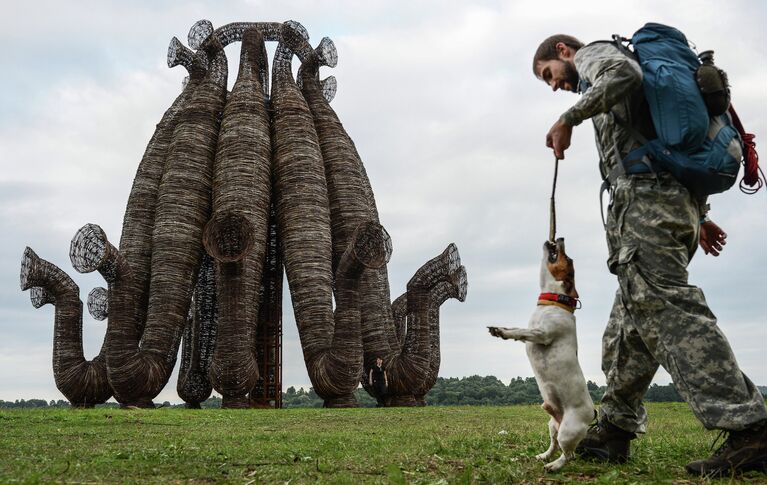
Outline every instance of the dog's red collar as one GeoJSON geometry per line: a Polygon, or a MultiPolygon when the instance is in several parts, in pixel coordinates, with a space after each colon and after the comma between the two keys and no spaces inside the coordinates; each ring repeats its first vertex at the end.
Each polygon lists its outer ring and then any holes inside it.
{"type": "Polygon", "coordinates": [[[541,293],[538,298],[538,305],[553,305],[558,306],[572,312],[579,307],[580,300],[567,295],[552,293],[541,293]]]}

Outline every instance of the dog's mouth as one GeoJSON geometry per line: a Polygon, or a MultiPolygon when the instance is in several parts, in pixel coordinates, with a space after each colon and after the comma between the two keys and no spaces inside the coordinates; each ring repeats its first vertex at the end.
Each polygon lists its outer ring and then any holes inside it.
{"type": "Polygon", "coordinates": [[[545,242],[545,246],[548,252],[548,258],[549,262],[554,263],[558,260],[560,254],[565,254],[565,249],[564,238],[557,238],[556,242],[548,241],[545,242]]]}

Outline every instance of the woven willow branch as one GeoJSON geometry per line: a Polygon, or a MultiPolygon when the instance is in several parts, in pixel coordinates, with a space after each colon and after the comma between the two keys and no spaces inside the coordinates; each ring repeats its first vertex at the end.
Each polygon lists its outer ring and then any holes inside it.
{"type": "Polygon", "coordinates": [[[258,312],[258,291],[261,283],[269,223],[269,203],[271,195],[271,151],[270,128],[260,74],[268,63],[263,38],[257,29],[249,29],[243,36],[238,78],[225,106],[214,168],[213,193],[213,215],[206,228],[204,239],[207,249],[217,261],[218,299],[220,306],[218,335],[210,375],[214,388],[223,396],[223,407],[250,407],[247,395],[255,385],[259,376],[254,346],[258,312]]]}
{"type": "Polygon", "coordinates": [[[184,329],[182,344],[181,360],[177,388],[177,393],[186,403],[187,408],[194,409],[199,409],[203,401],[210,397],[213,388],[208,375],[215,345],[218,321],[218,307],[216,297],[215,272],[213,259],[208,254],[204,254],[194,291],[193,300],[187,318],[187,323],[184,329]]]}
{"type": "Polygon", "coordinates": [[[112,396],[112,390],[107,379],[107,373],[103,354],[104,345],[97,357],[89,361],[84,358],[82,342],[82,303],[79,297],[79,288],[67,274],[55,265],[38,257],[34,251],[27,247],[24,252],[21,264],[20,282],[22,290],[42,288],[31,293],[33,305],[38,308],[47,303],[55,304],[53,355],[53,369],[56,386],[74,407],[92,407],[96,404],[103,403],[112,396]]]}

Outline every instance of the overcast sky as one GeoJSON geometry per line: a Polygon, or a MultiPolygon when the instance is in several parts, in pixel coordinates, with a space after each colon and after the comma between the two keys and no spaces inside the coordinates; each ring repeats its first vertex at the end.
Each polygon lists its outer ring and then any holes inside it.
{"type": "MultiPolygon", "coordinates": [[[[413,272],[452,241],[458,245],[470,281],[467,302],[448,301],[442,308],[442,376],[495,375],[502,379],[533,375],[522,345],[489,337],[486,324],[525,325],[535,305],[541,245],[548,235],[548,208],[553,162],[543,140],[550,125],[578,98],[572,93],[553,92],[531,75],[531,57],[540,40],[553,33],[569,33],[588,43],[618,33],[629,36],[648,20],[678,26],[700,50],[715,49],[717,64],[729,73],[735,104],[748,130],[756,133],[759,148],[767,137],[767,52],[762,47],[767,4],[755,1],[708,2],[436,1],[299,1],[69,2],[47,1],[5,2],[0,20],[0,41],[5,47],[0,70],[0,399],[36,398],[61,399],[52,375],[53,306],[35,310],[19,287],[19,261],[26,245],[70,274],[79,285],[83,301],[92,287],[105,285],[98,274],[81,275],[72,269],[68,256],[70,239],[85,222],[98,223],[116,245],[134,173],[156,123],[181,89],[183,68],[167,69],[166,50],[173,35],[185,42],[190,25],[204,17],[217,26],[234,21],[299,21],[307,28],[314,46],[326,35],[337,44],[338,66],[320,73],[338,78],[338,93],[332,105],[356,144],[371,180],[381,219],[393,239],[394,251],[389,267],[392,296],[400,295],[413,272]]],[[[728,244],[719,259],[699,253],[690,266],[690,281],[702,288],[743,369],[758,384],[767,384],[767,341],[765,240],[767,236],[767,192],[748,197],[735,190],[712,198],[711,217],[729,233],[728,244]]],[[[583,308],[577,312],[580,362],[587,378],[604,384],[600,368],[601,338],[617,283],[605,266],[607,251],[599,215],[597,158],[590,122],[574,131],[573,144],[561,166],[558,187],[558,234],[566,238],[568,253],[574,258],[583,308]]],[[[284,319],[284,386],[309,386],[287,291],[284,319]]],[[[97,355],[106,327],[84,312],[85,357],[97,355]]],[[[239,56],[239,44],[227,48],[233,84],[239,56]]],[[[174,376],[157,400],[177,401],[174,376]]],[[[659,372],[656,382],[669,383],[669,375],[659,372]]]]}

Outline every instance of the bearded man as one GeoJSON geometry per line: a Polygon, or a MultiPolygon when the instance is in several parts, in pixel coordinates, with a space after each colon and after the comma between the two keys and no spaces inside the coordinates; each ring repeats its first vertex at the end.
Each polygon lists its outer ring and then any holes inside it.
{"type": "Polygon", "coordinates": [[[767,413],[763,396],[738,366],[734,355],[700,289],[688,283],[687,267],[699,244],[707,255],[719,256],[726,241],[726,234],[707,217],[707,202],[696,198],[667,172],[626,175],[622,162],[628,153],[642,145],[631,133],[637,132],[647,139],[657,138],[643,92],[641,68],[631,53],[612,42],[595,42],[586,46],[570,35],[553,35],[538,47],[533,60],[534,75],[554,89],[582,94],[576,103],[556,120],[545,140],[558,159],[564,159],[574,127],[591,118],[595,129],[600,171],[611,196],[606,223],[609,270],[617,276],[619,285],[603,339],[602,366],[608,384],[597,421],[577,450],[583,455],[614,462],[624,462],[629,458],[630,441],[646,431],[647,415],[642,400],[660,364],[670,374],[677,389],[705,428],[725,430],[728,438],[710,458],[688,463],[687,472],[699,475],[723,475],[750,470],[767,471],[767,413]]]}

